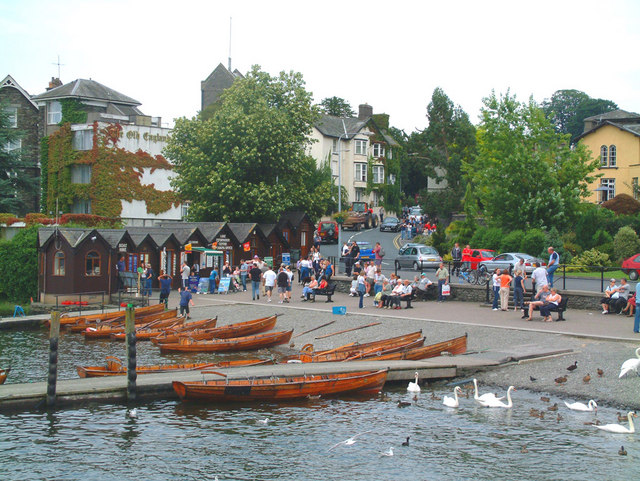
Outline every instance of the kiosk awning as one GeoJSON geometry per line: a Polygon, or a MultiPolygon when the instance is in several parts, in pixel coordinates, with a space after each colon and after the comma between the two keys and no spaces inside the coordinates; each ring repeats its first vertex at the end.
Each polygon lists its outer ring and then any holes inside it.
{"type": "Polygon", "coordinates": [[[204,247],[192,247],[192,251],[204,253],[205,255],[216,256],[223,256],[223,252],[218,250],[209,249],[204,247]]]}

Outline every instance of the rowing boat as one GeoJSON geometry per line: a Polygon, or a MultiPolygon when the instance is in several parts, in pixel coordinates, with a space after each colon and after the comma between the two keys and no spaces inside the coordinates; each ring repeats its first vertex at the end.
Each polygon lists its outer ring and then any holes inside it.
{"type": "Polygon", "coordinates": [[[296,376],[268,377],[249,379],[229,379],[187,382],[173,381],[173,387],[175,391],[182,400],[231,401],[284,400],[299,399],[314,396],[328,396],[346,393],[377,394],[384,387],[388,370],[384,369],[379,371],[364,371],[348,373],[296,376]]]}
{"type": "MultiPolygon", "coordinates": [[[[110,320],[124,315],[124,310],[115,311],[104,313],[86,315],[70,316],[63,314],[60,318],[60,326],[74,324],[81,320],[91,322],[98,322],[110,320]]],[[[135,308],[135,316],[142,316],[148,314],[160,312],[164,310],[164,304],[158,304],[145,307],[135,308]]],[[[49,319],[44,321],[45,325],[49,325],[50,321],[49,319]]]]}
{"type": "MultiPolygon", "coordinates": [[[[198,327],[214,328],[217,322],[217,317],[188,323],[184,323],[185,318],[181,317],[179,322],[172,325],[160,328],[156,328],[156,326],[144,326],[136,329],[136,340],[151,340],[159,336],[164,336],[179,333],[187,333],[196,331],[198,327]]],[[[126,340],[126,335],[124,331],[123,332],[111,334],[110,338],[117,340],[126,340]]]]}
{"type": "MultiPolygon", "coordinates": [[[[88,339],[110,338],[111,334],[123,333],[125,330],[125,326],[124,322],[110,323],[102,323],[87,327],[80,332],[88,339]]],[[[135,325],[140,328],[148,326],[171,325],[179,321],[177,314],[177,309],[173,309],[167,311],[134,319],[135,325]]],[[[71,331],[76,333],[76,327],[74,326],[71,331]]]]}
{"type": "Polygon", "coordinates": [[[467,349],[467,333],[465,335],[445,341],[422,347],[414,348],[391,353],[383,354],[374,356],[368,359],[383,360],[420,360],[439,356],[445,353],[452,355],[456,355],[465,353],[467,349]]]}
{"type": "MultiPolygon", "coordinates": [[[[137,366],[136,371],[137,374],[147,374],[180,371],[194,371],[211,368],[218,369],[237,367],[244,367],[271,363],[272,360],[253,359],[251,360],[238,360],[203,363],[173,364],[141,366],[137,366]]],[[[111,356],[107,356],[105,366],[77,366],[76,369],[80,378],[91,377],[99,377],[123,375],[127,374],[127,368],[119,358],[111,356]]]]}
{"type": "Polygon", "coordinates": [[[4,383],[6,380],[9,373],[11,369],[9,368],[5,368],[7,369],[0,369],[0,385],[4,383]]]}
{"type": "Polygon", "coordinates": [[[302,350],[308,353],[317,355],[338,352],[347,350],[352,351],[354,350],[361,351],[382,347],[386,347],[399,344],[403,344],[407,342],[413,341],[422,337],[422,330],[391,338],[361,344],[357,343],[352,343],[329,350],[317,351],[313,351],[313,346],[309,344],[303,346],[302,350]]]}
{"type": "Polygon", "coordinates": [[[256,334],[267,331],[274,328],[277,320],[277,315],[271,316],[233,324],[207,329],[199,329],[187,332],[166,333],[163,337],[162,335],[152,339],[153,343],[158,345],[165,344],[174,344],[179,342],[183,338],[189,338],[196,341],[203,340],[222,339],[242,337],[256,334]]]}
{"type": "Polygon", "coordinates": [[[188,338],[181,338],[179,343],[163,344],[159,345],[161,352],[225,352],[251,350],[255,350],[274,346],[290,342],[293,330],[288,331],[284,331],[264,333],[251,336],[224,339],[220,339],[201,341],[194,341],[188,338]]]}
{"type": "Polygon", "coordinates": [[[425,337],[407,342],[399,342],[382,346],[365,349],[361,349],[358,345],[347,349],[319,354],[312,353],[310,354],[304,353],[294,356],[288,357],[285,362],[324,362],[341,362],[362,359],[367,359],[378,356],[382,354],[392,353],[397,351],[402,350],[420,347],[424,344],[425,337]]]}

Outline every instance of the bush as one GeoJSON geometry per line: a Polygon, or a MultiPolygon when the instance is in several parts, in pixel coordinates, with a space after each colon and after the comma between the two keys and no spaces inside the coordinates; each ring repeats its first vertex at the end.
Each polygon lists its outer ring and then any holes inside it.
{"type": "Polygon", "coordinates": [[[614,258],[618,261],[621,261],[639,252],[640,250],[640,239],[634,230],[628,226],[620,228],[616,234],[613,243],[614,258]]]}
{"type": "Polygon", "coordinates": [[[609,231],[609,226],[614,222],[616,217],[614,213],[610,210],[601,208],[600,206],[590,204],[580,206],[585,211],[578,216],[574,230],[576,235],[576,242],[580,244],[583,249],[591,249],[595,246],[604,243],[601,241],[597,242],[594,236],[598,230],[609,231]]]}
{"type": "Polygon", "coordinates": [[[22,220],[18,218],[13,214],[7,213],[1,213],[0,216],[0,224],[4,224],[8,226],[9,226],[22,220]]]}
{"type": "Polygon", "coordinates": [[[3,281],[0,285],[0,296],[11,302],[22,303],[37,295],[38,280],[37,227],[22,228],[11,241],[0,241],[0,275],[3,281]]]}
{"type": "Polygon", "coordinates": [[[608,242],[594,247],[593,249],[597,250],[600,252],[608,255],[610,259],[614,259],[614,246],[613,242],[608,242]]]}
{"type": "Polygon", "coordinates": [[[504,232],[499,228],[493,227],[487,229],[484,236],[482,245],[472,246],[473,247],[490,249],[498,251],[500,250],[501,243],[504,236],[504,232]]]}
{"type": "Polygon", "coordinates": [[[592,242],[594,247],[595,246],[601,245],[613,242],[613,237],[606,230],[602,229],[598,229],[593,236],[592,242]]]}
{"type": "Polygon", "coordinates": [[[433,245],[433,241],[432,236],[421,234],[420,235],[416,235],[412,240],[412,242],[431,246],[433,245]]]}
{"type": "Polygon", "coordinates": [[[526,232],[522,239],[520,247],[521,252],[536,256],[546,255],[546,250],[548,247],[548,242],[546,234],[541,229],[531,229],[526,232]]]}
{"type": "Polygon", "coordinates": [[[114,218],[106,217],[90,214],[63,214],[60,219],[60,224],[67,225],[77,225],[85,227],[108,228],[120,228],[122,225],[122,220],[119,218],[114,218]]]}
{"type": "Polygon", "coordinates": [[[603,208],[609,209],[618,215],[625,214],[635,214],[640,212],[640,203],[630,195],[626,194],[619,194],[613,198],[608,200],[601,204],[603,208]]]}
{"type": "Polygon", "coordinates": [[[52,224],[56,221],[45,214],[39,213],[30,213],[25,216],[25,222],[27,226],[36,225],[34,224],[48,225],[52,224]]]}
{"type": "Polygon", "coordinates": [[[586,272],[590,270],[587,266],[592,266],[609,267],[611,264],[610,259],[608,254],[603,253],[596,249],[592,249],[583,252],[581,255],[575,257],[572,262],[573,266],[571,267],[567,267],[567,271],[579,272],[578,271],[586,272]],[[586,266],[584,267],[578,267],[580,266],[586,266]]]}
{"type": "Polygon", "coordinates": [[[474,233],[469,242],[470,246],[473,248],[484,248],[484,239],[487,228],[485,227],[479,227],[474,233]]]}
{"type": "Polygon", "coordinates": [[[524,231],[520,230],[515,230],[510,232],[505,236],[502,239],[500,247],[500,252],[518,252],[520,249],[523,237],[524,237],[524,231]]]}

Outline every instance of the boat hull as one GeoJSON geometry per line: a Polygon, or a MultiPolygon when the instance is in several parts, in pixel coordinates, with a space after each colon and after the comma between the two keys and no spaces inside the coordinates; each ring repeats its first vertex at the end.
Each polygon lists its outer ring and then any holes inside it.
{"type": "Polygon", "coordinates": [[[189,339],[182,339],[180,343],[168,344],[160,344],[159,346],[162,352],[229,352],[261,349],[287,343],[290,341],[293,330],[270,333],[266,333],[250,336],[226,339],[221,339],[210,341],[193,341],[189,339]]]}

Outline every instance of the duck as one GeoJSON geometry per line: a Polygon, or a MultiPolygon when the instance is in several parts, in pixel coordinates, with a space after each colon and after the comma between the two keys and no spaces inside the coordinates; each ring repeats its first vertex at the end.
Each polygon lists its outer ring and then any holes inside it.
{"type": "Polygon", "coordinates": [[[459,407],[459,405],[458,392],[462,392],[461,388],[457,385],[454,389],[454,397],[447,396],[445,395],[443,399],[443,404],[448,407],[455,408],[459,407]]]}
{"type": "Polygon", "coordinates": [[[412,405],[412,403],[411,402],[403,401],[398,401],[397,405],[401,408],[406,407],[408,407],[412,405]]]}
{"type": "Polygon", "coordinates": [[[559,422],[564,419],[563,416],[562,417],[560,413],[558,413],[557,416],[557,423],[561,423],[559,422]]]}
{"type": "Polygon", "coordinates": [[[389,447],[388,450],[382,453],[382,456],[386,456],[390,457],[394,455],[393,451],[393,447],[389,447]]]}
{"type": "Polygon", "coordinates": [[[600,421],[596,419],[595,421],[588,421],[582,423],[585,425],[600,425],[601,423],[600,421]]]}
{"type": "Polygon", "coordinates": [[[597,411],[597,407],[598,408],[597,404],[594,400],[590,400],[586,406],[584,403],[578,402],[570,403],[564,402],[567,408],[576,411],[581,411],[585,412],[590,411],[597,411]]]}
{"type": "Polygon", "coordinates": [[[540,413],[540,411],[536,409],[532,408],[531,407],[529,414],[532,417],[539,417],[540,413]]]}
{"type": "Polygon", "coordinates": [[[407,387],[407,391],[412,392],[420,392],[421,390],[418,381],[419,376],[418,372],[415,372],[415,382],[409,382],[408,386],[407,387]]]}
{"type": "Polygon", "coordinates": [[[503,397],[498,398],[494,393],[486,393],[480,396],[478,393],[478,390],[477,381],[474,377],[473,382],[475,390],[474,397],[474,398],[477,402],[481,403],[481,401],[485,401],[493,399],[494,400],[501,400],[505,398],[503,397]]]}
{"type": "Polygon", "coordinates": [[[521,448],[521,453],[524,454],[525,454],[529,452],[526,445],[523,445],[521,448]]]}
{"type": "Polygon", "coordinates": [[[409,446],[409,443],[410,437],[409,435],[406,439],[406,441],[402,442],[402,446],[409,446]]]}
{"type": "Polygon", "coordinates": [[[550,402],[550,398],[545,396],[541,396],[540,399],[541,401],[546,402],[550,402]]]}
{"type": "Polygon", "coordinates": [[[482,400],[478,401],[483,407],[496,408],[512,408],[513,404],[511,397],[511,391],[515,391],[517,389],[513,386],[509,386],[506,397],[508,402],[506,403],[502,402],[499,398],[497,398],[486,400],[482,400]]]}
{"type": "Polygon", "coordinates": [[[565,376],[560,376],[562,377],[555,378],[555,383],[560,384],[567,382],[567,377],[565,376]]]}
{"type": "Polygon", "coordinates": [[[621,370],[618,378],[622,378],[624,375],[633,370],[638,374],[638,369],[640,366],[640,347],[635,350],[636,359],[629,359],[624,362],[621,367],[621,370]]]}
{"type": "Polygon", "coordinates": [[[620,414],[622,413],[618,412],[616,413],[618,421],[619,422],[623,422],[628,418],[625,416],[620,414]]]}
{"type": "Polygon", "coordinates": [[[128,410],[126,414],[128,415],[126,416],[133,419],[137,418],[137,408],[133,408],[133,409],[128,410]]]}
{"type": "Polygon", "coordinates": [[[635,432],[635,429],[632,418],[637,416],[635,412],[630,411],[627,415],[629,426],[628,428],[620,424],[615,424],[595,425],[595,427],[601,430],[614,433],[626,433],[630,434],[635,432]]]}
{"type": "Polygon", "coordinates": [[[555,405],[547,407],[547,410],[550,411],[557,411],[558,409],[558,404],[556,403],[553,404],[555,405]]]}
{"type": "Polygon", "coordinates": [[[604,372],[601,368],[597,368],[597,371],[598,377],[603,377],[604,373],[604,372]]]}
{"type": "Polygon", "coordinates": [[[434,393],[436,392],[432,392],[431,394],[431,398],[432,400],[436,400],[438,401],[442,399],[434,393]]]}
{"type": "Polygon", "coordinates": [[[575,361],[573,365],[568,366],[566,369],[571,372],[577,369],[577,361],[575,361]]]}
{"type": "Polygon", "coordinates": [[[618,454],[622,456],[626,456],[627,455],[627,451],[625,450],[624,446],[621,446],[620,451],[619,449],[618,454]]]}

